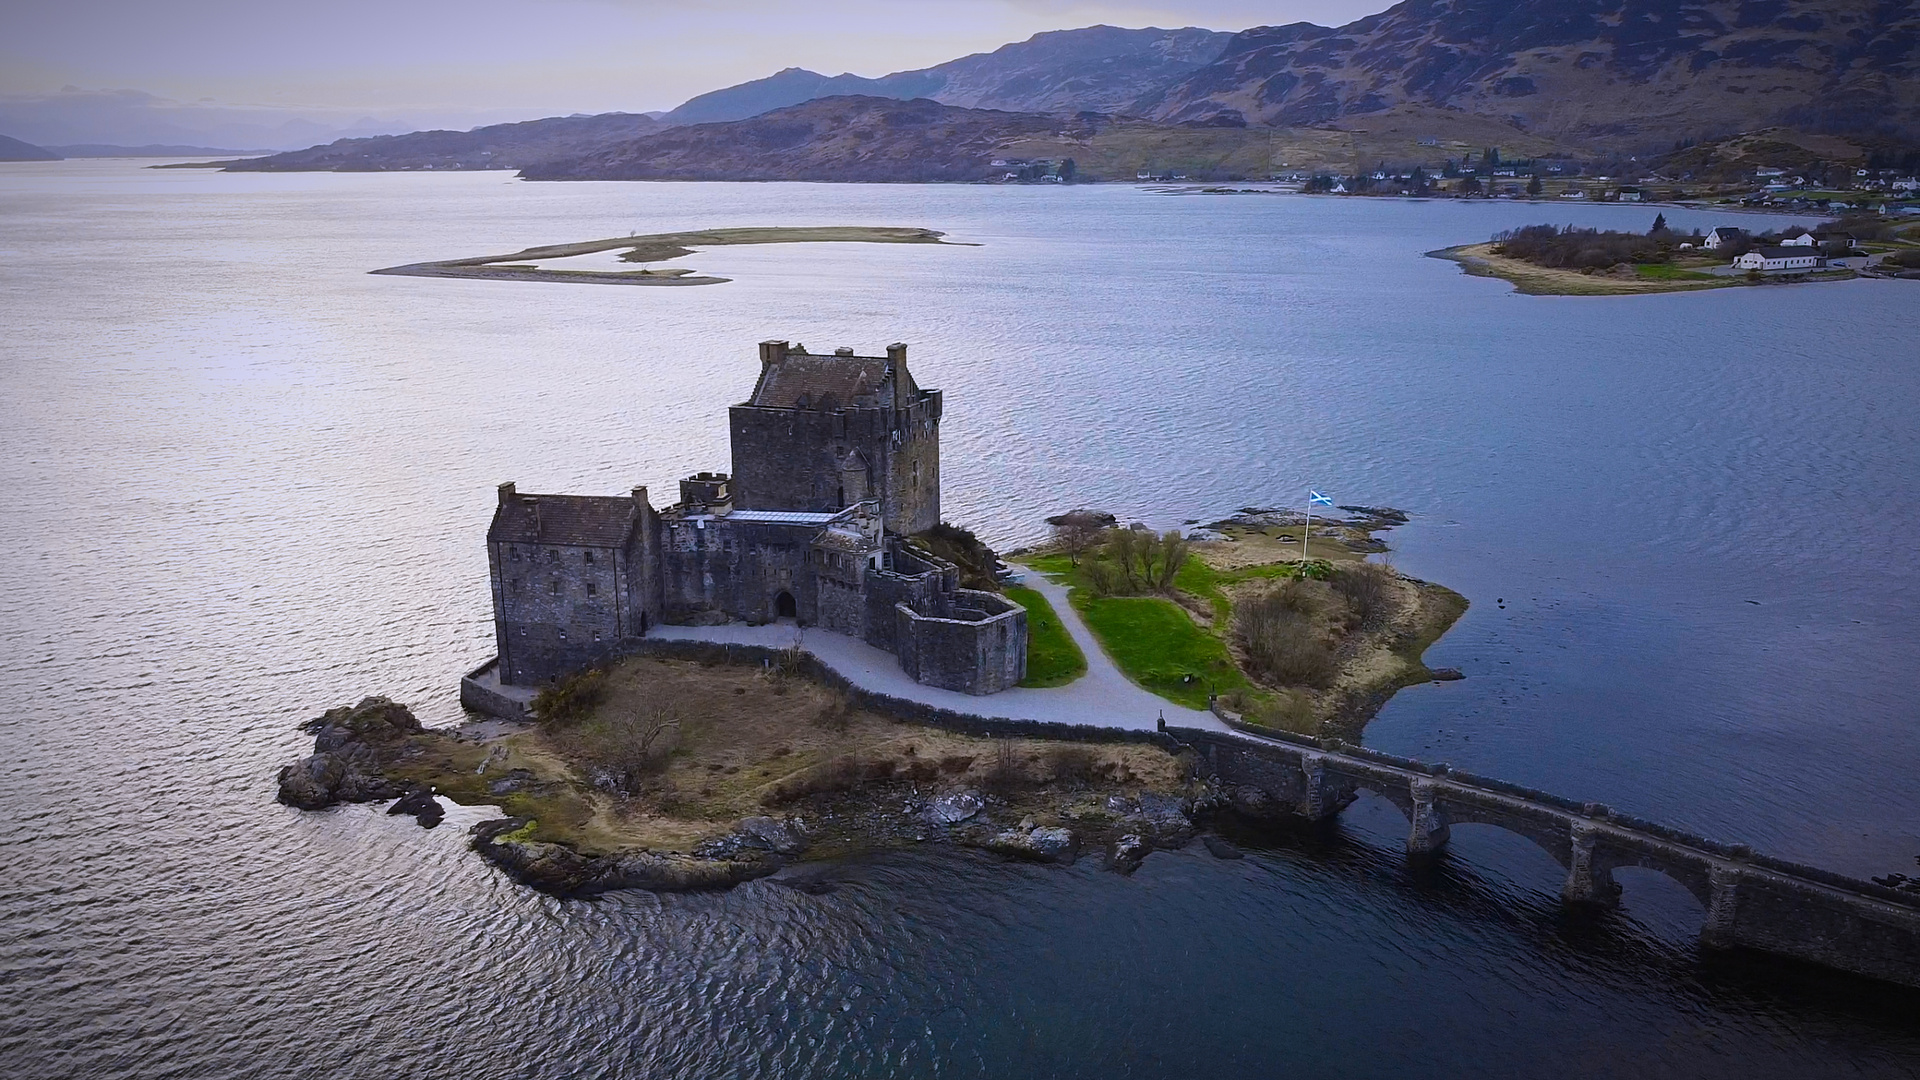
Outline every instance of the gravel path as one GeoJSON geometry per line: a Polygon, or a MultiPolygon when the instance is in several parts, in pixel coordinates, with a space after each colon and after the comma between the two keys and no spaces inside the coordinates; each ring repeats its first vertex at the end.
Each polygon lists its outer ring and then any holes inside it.
{"type": "Polygon", "coordinates": [[[784,623],[756,626],[739,623],[707,627],[661,625],[650,631],[648,637],[755,645],[785,648],[795,644],[862,689],[975,715],[1151,731],[1162,716],[1172,725],[1227,730],[1212,713],[1184,708],[1137,687],[1118,670],[1066,599],[1066,589],[1029,570],[1025,585],[1044,595],[1088,660],[1088,674],[1066,686],[1040,689],[1016,688],[992,695],[977,696],[921,685],[908,677],[891,654],[846,635],[784,623]]]}

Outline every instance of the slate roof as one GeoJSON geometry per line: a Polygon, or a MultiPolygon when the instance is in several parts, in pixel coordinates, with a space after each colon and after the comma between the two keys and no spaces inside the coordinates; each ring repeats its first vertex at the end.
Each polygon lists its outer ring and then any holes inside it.
{"type": "Polygon", "coordinates": [[[830,394],[836,407],[849,407],[858,397],[869,397],[878,392],[887,379],[889,362],[886,358],[790,353],[783,359],[767,367],[748,404],[753,406],[779,408],[798,408],[803,398],[810,407],[819,408],[830,394]]]}
{"type": "Polygon", "coordinates": [[[624,496],[526,495],[514,496],[498,505],[488,535],[489,542],[519,543],[610,548],[623,548],[633,531],[638,511],[633,498],[624,496]]]}

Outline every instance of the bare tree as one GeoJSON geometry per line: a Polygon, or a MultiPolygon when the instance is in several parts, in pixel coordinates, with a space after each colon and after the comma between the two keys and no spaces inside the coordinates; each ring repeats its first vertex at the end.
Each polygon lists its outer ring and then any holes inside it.
{"type": "Polygon", "coordinates": [[[1119,576],[1121,588],[1125,595],[1137,595],[1141,590],[1142,585],[1136,563],[1142,533],[1130,528],[1112,528],[1105,531],[1105,549],[1107,557],[1113,564],[1119,576]]]}
{"type": "Polygon", "coordinates": [[[1046,519],[1053,528],[1053,534],[1056,544],[1069,555],[1071,565],[1078,566],[1080,557],[1099,543],[1103,531],[1113,523],[1113,515],[1082,509],[1046,519]]]}
{"type": "Polygon", "coordinates": [[[1187,561],[1190,555],[1189,543],[1179,530],[1170,530],[1160,537],[1158,550],[1157,587],[1161,592],[1171,592],[1176,577],[1187,561]]]}
{"type": "Polygon", "coordinates": [[[1054,538],[1059,547],[1069,555],[1071,565],[1078,566],[1080,556],[1098,543],[1103,526],[1091,515],[1083,512],[1075,512],[1061,517],[1054,527],[1054,538]]]}

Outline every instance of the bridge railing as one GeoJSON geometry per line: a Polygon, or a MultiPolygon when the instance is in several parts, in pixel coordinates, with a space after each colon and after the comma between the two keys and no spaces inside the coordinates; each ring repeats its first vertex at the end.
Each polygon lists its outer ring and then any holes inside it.
{"type": "MultiPolygon", "coordinates": [[[[1756,853],[1747,844],[1730,844],[1614,810],[1603,804],[1583,802],[1505,781],[1348,744],[1336,739],[1320,739],[1252,724],[1216,705],[1213,712],[1237,734],[1440,778],[1465,787],[1529,801],[1572,814],[1602,820],[1618,828],[1771,872],[1920,910],[1920,894],[1898,890],[1822,868],[1756,853]]],[[[1217,733],[1188,728],[1169,728],[1167,733],[1184,742],[1217,738],[1217,733]]]]}

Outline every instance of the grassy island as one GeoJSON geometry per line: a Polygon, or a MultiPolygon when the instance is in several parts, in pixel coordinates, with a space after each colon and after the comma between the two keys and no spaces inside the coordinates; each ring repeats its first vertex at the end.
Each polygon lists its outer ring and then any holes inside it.
{"type": "Polygon", "coordinates": [[[403,265],[374,270],[372,274],[500,280],[635,285],[701,285],[725,283],[728,279],[681,268],[651,269],[644,264],[680,258],[709,247],[786,243],[835,243],[946,244],[939,231],[907,227],[832,226],[828,227],[759,227],[701,230],[630,236],[529,248],[506,255],[474,257],[403,265]],[[536,266],[530,262],[572,258],[607,251],[621,251],[620,260],[640,267],[633,270],[591,270],[536,266]]]}

